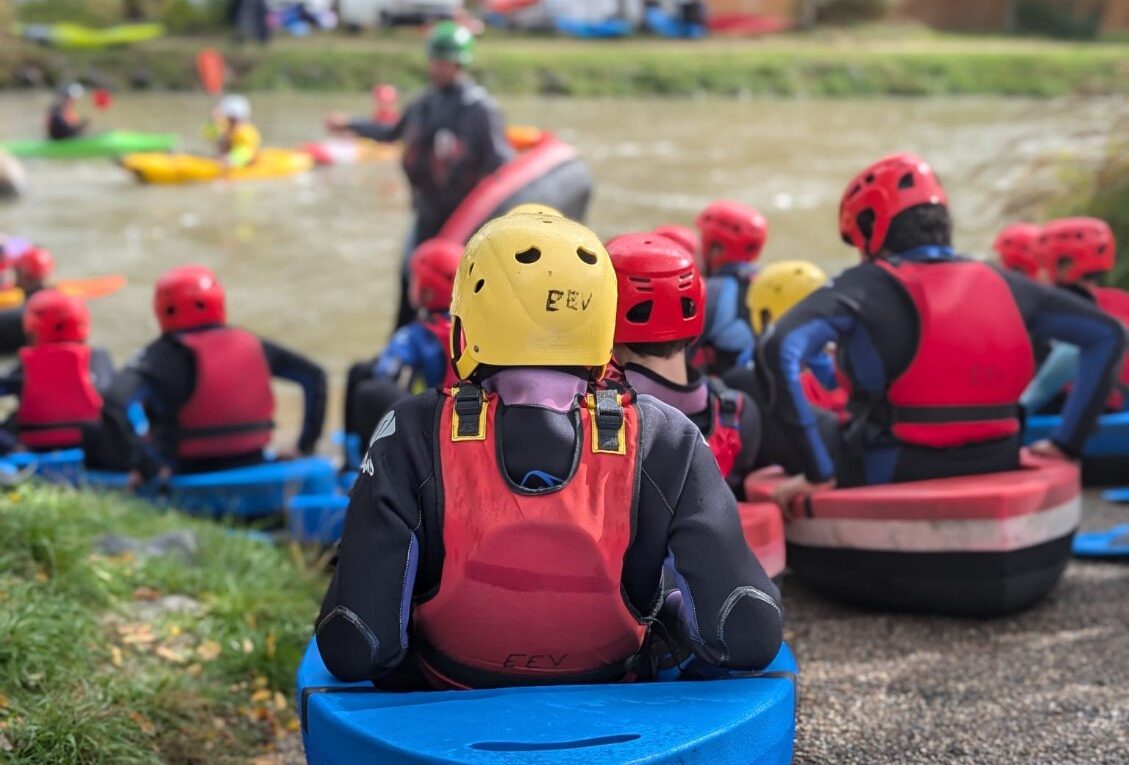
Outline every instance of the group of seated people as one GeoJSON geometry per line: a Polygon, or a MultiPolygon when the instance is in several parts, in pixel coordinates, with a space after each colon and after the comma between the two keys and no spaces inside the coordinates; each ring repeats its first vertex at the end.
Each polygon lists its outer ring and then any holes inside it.
{"type": "Polygon", "coordinates": [[[791,475],[774,496],[787,516],[797,498],[818,490],[1015,470],[1020,467],[1021,396],[1036,374],[1036,345],[1053,344],[1076,348],[1075,380],[1052,438],[1029,447],[1044,460],[1075,460],[1124,371],[1126,293],[1098,286],[1116,257],[1109,227],[1091,219],[1057,220],[1040,229],[1033,248],[1045,281],[959,255],[954,248],[946,193],[929,165],[913,155],[894,155],[867,167],[847,185],[840,207],[840,235],[862,258],[831,281],[803,261],[756,268],[768,229],[759,213],[735,203],[715,203],[700,215],[697,232],[677,227],[620,236],[604,244],[591,231],[544,208],[520,208],[483,226],[464,249],[428,242],[426,250],[449,249],[444,272],[454,271],[449,314],[433,306],[377,360],[357,366],[348,406],[368,445],[346,517],[338,564],[316,625],[319,652],[334,675],[391,690],[617,681],[654,677],[657,669],[677,665],[685,676],[709,677],[767,666],[781,644],[782,614],[779,592],[742,540],[737,505],[743,474],[759,465],[778,465],[791,475]],[[448,321],[450,366],[424,361],[438,357],[448,321]]]}
{"type": "MultiPolygon", "coordinates": [[[[1126,293],[1100,285],[1116,259],[1110,227],[1094,219],[1066,219],[997,241],[1004,269],[961,256],[953,249],[946,193],[928,164],[912,155],[894,155],[869,166],[848,184],[840,206],[840,234],[862,259],[830,281],[812,264],[791,260],[757,268],[768,230],[759,212],[732,202],[712,203],[698,218],[697,231],[676,226],[618,236],[607,242],[546,206],[525,205],[487,224],[466,244],[431,239],[412,256],[410,297],[419,319],[399,329],[381,355],[350,370],[345,425],[364,444],[335,572],[317,623],[317,642],[329,670],[344,680],[370,680],[387,689],[646,679],[667,666],[697,677],[765,667],[778,652],[783,626],[779,592],[744,542],[737,507],[745,475],[759,466],[778,465],[791,475],[774,496],[787,516],[796,498],[817,490],[1014,470],[1020,466],[1021,398],[1036,374],[1036,357],[1073,349],[1072,383],[1057,431],[1030,449],[1046,459],[1074,460],[1103,410],[1124,406],[1126,293]]],[[[135,471],[138,477],[219,469],[261,461],[272,434],[272,376],[293,381],[305,390],[305,415],[296,453],[311,453],[322,430],[326,397],[326,374],[311,361],[227,323],[223,288],[209,269],[189,265],[171,270],[157,281],[153,306],[162,334],[115,374],[104,355],[86,347],[90,318],[81,302],[42,284],[31,286],[22,317],[27,343],[3,390],[21,400],[11,428],[23,447],[41,450],[82,446],[93,466],[135,471]]]]}

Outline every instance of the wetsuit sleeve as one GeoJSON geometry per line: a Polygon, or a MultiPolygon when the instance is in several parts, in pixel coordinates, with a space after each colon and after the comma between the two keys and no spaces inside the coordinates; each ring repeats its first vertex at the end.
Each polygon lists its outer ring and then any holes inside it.
{"type": "Polygon", "coordinates": [[[1078,368],[1079,352],[1077,347],[1066,343],[1055,343],[1037,373],[1021,397],[1020,402],[1029,415],[1038,412],[1064,390],[1065,386],[1076,378],[1078,368]]]}
{"type": "Polygon", "coordinates": [[[373,369],[374,376],[389,379],[406,386],[407,381],[401,379],[401,373],[406,369],[412,369],[420,367],[422,358],[413,328],[418,325],[411,324],[400,328],[394,333],[387,346],[378,359],[373,369]]]}
{"type": "Polygon", "coordinates": [[[295,383],[302,388],[304,396],[304,412],[302,428],[298,443],[298,449],[304,454],[312,454],[323,429],[327,400],[327,379],[325,371],[314,362],[301,355],[265,340],[261,341],[273,376],[295,383]]]}
{"type": "Polygon", "coordinates": [[[806,364],[819,383],[826,389],[830,391],[838,389],[839,383],[836,373],[836,367],[833,357],[823,349],[806,360],[806,364]]]}
{"type": "Polygon", "coordinates": [[[102,394],[109,390],[114,380],[115,372],[112,359],[108,352],[100,348],[94,348],[91,354],[90,369],[95,388],[102,394]]]}
{"type": "Polygon", "coordinates": [[[26,344],[26,338],[23,329],[23,312],[22,307],[0,311],[0,355],[13,355],[26,344]]]}
{"type": "Polygon", "coordinates": [[[328,670],[344,681],[374,680],[394,670],[408,650],[409,621],[413,595],[430,587],[427,560],[428,550],[437,546],[427,544],[425,528],[438,528],[438,504],[431,442],[435,427],[436,395],[431,394],[404,401],[385,417],[362,465],[359,478],[351,494],[335,573],[322,605],[316,628],[316,640],[328,670]]]}
{"type": "Polygon", "coordinates": [[[132,407],[145,405],[152,397],[151,389],[143,373],[146,361],[144,351],[140,356],[115,375],[108,389],[104,392],[103,421],[127,446],[130,453],[125,462],[133,469],[137,469],[146,480],[153,478],[166,464],[155,446],[137,433],[130,419],[129,412],[132,407]]]}
{"type": "Polygon", "coordinates": [[[17,362],[0,376],[0,396],[18,396],[21,394],[23,382],[22,365],[17,362]]]}
{"type": "Polygon", "coordinates": [[[479,177],[492,173],[510,160],[514,154],[506,136],[504,117],[496,103],[489,97],[478,102],[468,115],[468,141],[477,160],[479,177]]]}
{"type": "Polygon", "coordinates": [[[1078,456],[1104,408],[1122,360],[1126,342],[1125,329],[1118,320],[1106,314],[1094,304],[1061,289],[1048,288],[1026,279],[1014,276],[1004,272],[1004,276],[1015,297],[1030,333],[1034,338],[1068,343],[1079,347],[1079,356],[1077,381],[1063,409],[1061,425],[1051,435],[1051,441],[1068,454],[1078,456]]]}
{"type": "Polygon", "coordinates": [[[676,588],[675,598],[680,598],[678,628],[685,643],[696,656],[714,666],[753,670],[765,667],[776,656],[782,640],[783,620],[779,592],[745,543],[734,496],[718,473],[716,460],[695,425],[673,409],[648,407],[646,413],[651,423],[645,423],[647,437],[662,441],[652,448],[641,469],[640,526],[656,512],[670,517],[665,566],[676,588]],[[674,471],[679,464],[684,473],[674,471]]]}
{"type": "Polygon", "coordinates": [[[809,481],[820,483],[836,478],[835,464],[821,436],[817,418],[803,391],[800,376],[807,362],[823,351],[828,343],[835,342],[853,330],[857,316],[847,300],[842,300],[831,289],[825,288],[814,293],[770,328],[759,345],[759,361],[769,386],[769,404],[775,417],[782,423],[787,437],[795,441],[802,458],[803,472],[809,481]]]}
{"type": "Polygon", "coordinates": [[[407,117],[417,106],[417,102],[413,102],[405,111],[396,123],[383,123],[365,119],[360,119],[352,121],[347,124],[347,129],[351,132],[360,137],[382,142],[395,142],[402,138],[405,130],[407,117]]]}

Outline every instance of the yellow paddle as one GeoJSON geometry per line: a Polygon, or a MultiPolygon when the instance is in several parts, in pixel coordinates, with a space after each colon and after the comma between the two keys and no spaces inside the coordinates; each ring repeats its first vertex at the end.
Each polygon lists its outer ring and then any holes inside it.
{"type": "MultiPolygon", "coordinates": [[[[116,293],[126,286],[127,280],[123,275],[108,275],[81,279],[61,280],[54,285],[55,288],[69,295],[86,300],[102,298],[116,293]]],[[[15,287],[0,290],[0,309],[9,309],[18,307],[24,303],[24,294],[22,289],[15,287]]]]}

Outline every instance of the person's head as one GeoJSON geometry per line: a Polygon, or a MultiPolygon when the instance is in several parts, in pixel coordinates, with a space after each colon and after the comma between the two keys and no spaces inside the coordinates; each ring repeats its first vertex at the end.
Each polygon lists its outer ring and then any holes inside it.
{"type": "Polygon", "coordinates": [[[993,244],[993,249],[999,257],[1001,264],[1004,268],[1022,273],[1031,278],[1037,278],[1040,268],[1036,253],[1036,247],[1040,232],[1040,226],[1027,223],[1015,223],[1006,227],[999,232],[993,244]]]}
{"type": "Polygon", "coordinates": [[[773,263],[763,268],[747,292],[746,299],[754,333],[760,337],[770,326],[812,293],[827,283],[828,277],[817,265],[804,261],[794,260],[773,263]]]}
{"type": "Polygon", "coordinates": [[[767,238],[768,228],[765,218],[756,209],[731,201],[715,201],[705,208],[697,218],[697,225],[701,239],[702,262],[706,274],[710,275],[725,265],[755,262],[760,256],[767,238]]]}
{"type": "Polygon", "coordinates": [[[12,261],[12,266],[15,276],[15,285],[27,293],[32,293],[43,288],[51,278],[55,269],[54,259],[50,252],[44,248],[34,246],[25,250],[12,261]]]}
{"type": "Polygon", "coordinates": [[[463,70],[472,63],[474,55],[474,37],[468,28],[452,21],[442,21],[432,27],[427,38],[427,49],[429,69],[429,79],[433,85],[440,88],[449,86],[455,82],[463,70]]]}
{"type": "Polygon", "coordinates": [[[65,105],[72,106],[85,95],[85,90],[84,86],[76,82],[72,82],[66,84],[59,88],[58,93],[58,100],[65,105]]]}
{"type": "Polygon", "coordinates": [[[209,268],[196,265],[174,267],[163,274],[156,282],[153,305],[162,333],[174,332],[209,325],[222,324],[226,322],[225,294],[222,286],[209,268]]]}
{"type": "Polygon", "coordinates": [[[488,222],[470,239],[456,275],[452,304],[451,358],[460,380],[479,379],[488,368],[527,367],[580,368],[598,380],[610,360],[615,326],[616,276],[609,257],[598,236],[581,224],[558,215],[511,213],[488,222]]]}
{"type": "Polygon", "coordinates": [[[670,358],[683,353],[688,346],[702,334],[704,325],[706,292],[705,285],[691,253],[672,239],[653,233],[634,233],[618,237],[608,242],[607,249],[616,273],[618,292],[615,333],[615,351],[617,358],[645,357],[670,358]]]}
{"type": "Polygon", "coordinates": [[[681,225],[669,224],[655,228],[654,233],[672,240],[681,246],[695,258],[700,256],[701,241],[698,233],[694,229],[681,225]]]}
{"type": "Polygon", "coordinates": [[[1098,282],[1108,272],[1113,269],[1116,258],[1116,242],[1111,227],[1103,220],[1089,217],[1076,217],[1055,220],[1042,227],[1036,246],[1038,260],[1048,275],[1056,284],[1067,285],[1098,282]]]}
{"type": "Polygon", "coordinates": [[[217,107],[217,114],[231,124],[250,122],[252,111],[249,99],[244,96],[236,94],[224,95],[217,107]]]}
{"type": "Polygon", "coordinates": [[[859,173],[848,185],[841,201],[839,217],[841,237],[846,244],[856,247],[866,259],[893,256],[926,246],[947,247],[951,245],[951,223],[945,191],[931,167],[916,155],[899,154],[885,157],[859,173]]]}
{"type": "Polygon", "coordinates": [[[409,261],[409,301],[417,311],[446,312],[450,309],[455,276],[463,253],[463,246],[456,241],[434,238],[424,242],[415,249],[409,261]]]}
{"type": "Polygon", "coordinates": [[[56,290],[49,289],[38,292],[29,299],[26,305],[23,317],[23,330],[30,344],[36,346],[54,343],[83,343],[88,339],[90,328],[90,314],[84,303],[79,299],[56,290]]]}

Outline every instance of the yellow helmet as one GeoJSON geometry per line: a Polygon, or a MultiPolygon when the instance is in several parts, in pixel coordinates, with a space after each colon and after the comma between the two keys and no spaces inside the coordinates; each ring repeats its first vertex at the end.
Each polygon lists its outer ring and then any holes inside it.
{"type": "Polygon", "coordinates": [[[557,209],[547,205],[539,203],[526,203],[516,206],[506,214],[512,215],[519,214],[541,214],[559,217],[563,217],[563,214],[557,209]]]}
{"type": "Polygon", "coordinates": [[[503,366],[576,366],[598,369],[600,376],[610,359],[614,333],[617,286],[612,262],[599,238],[583,225],[563,217],[542,212],[513,212],[486,223],[469,242],[456,274],[451,309],[452,322],[451,341],[455,369],[460,379],[468,379],[480,365],[503,366]]]}
{"type": "Polygon", "coordinates": [[[778,320],[797,304],[828,282],[828,277],[820,268],[809,262],[796,260],[773,263],[767,266],[756,276],[746,298],[754,332],[758,335],[762,334],[770,323],[778,320]]]}

